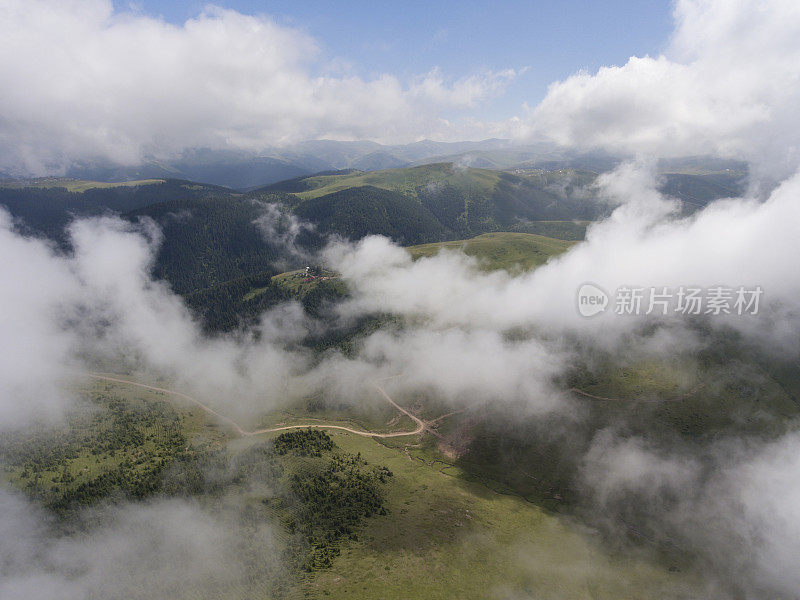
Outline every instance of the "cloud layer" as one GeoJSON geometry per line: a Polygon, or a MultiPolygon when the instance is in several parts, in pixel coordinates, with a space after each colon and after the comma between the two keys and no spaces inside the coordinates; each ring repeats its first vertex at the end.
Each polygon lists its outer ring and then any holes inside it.
{"type": "Polygon", "coordinates": [[[279,550],[271,527],[264,522],[243,524],[228,510],[211,514],[196,503],[180,500],[161,500],[150,503],[128,504],[96,509],[83,515],[91,519],[91,527],[80,534],[69,536],[60,535],[54,519],[22,497],[0,490],[0,562],[3,576],[0,580],[0,596],[8,600],[48,600],[56,597],[71,600],[99,597],[112,599],[211,598],[223,596],[233,590],[243,592],[248,585],[269,584],[269,577],[279,571],[279,550]]]}
{"type": "Polygon", "coordinates": [[[581,72],[551,85],[544,101],[505,120],[485,123],[470,117],[470,110],[504,90],[517,74],[513,69],[479,73],[456,79],[435,69],[403,80],[389,73],[367,79],[328,69],[312,37],[263,16],[251,16],[213,6],[178,27],[141,14],[115,11],[110,0],[56,2],[52,0],[6,0],[0,4],[0,55],[11,58],[0,65],[0,170],[22,175],[61,171],[75,161],[98,159],[136,165],[144,156],[171,157],[190,147],[235,148],[257,151],[285,143],[315,138],[366,139],[392,143],[413,141],[425,137],[448,140],[497,136],[520,140],[547,139],[568,147],[599,148],[623,154],[647,153],[662,156],[718,154],[751,160],[773,178],[785,176],[798,165],[800,133],[793,111],[800,99],[800,11],[791,0],[767,0],[755,3],[744,0],[679,0],[674,9],[675,30],[663,55],[634,57],[622,66],[603,67],[595,73],[581,72]]]}
{"type": "Polygon", "coordinates": [[[800,7],[790,0],[751,2],[744,0],[678,0],[674,14],[676,26],[668,51],[657,57],[632,57],[625,65],[603,67],[594,74],[583,72],[551,85],[545,99],[533,110],[527,123],[530,134],[542,135],[567,146],[596,147],[627,154],[643,153],[667,156],[702,154],[719,154],[748,159],[783,177],[797,167],[800,130],[795,114],[800,95],[800,7]]]}
{"type": "Polygon", "coordinates": [[[486,72],[451,81],[436,69],[404,82],[389,74],[366,80],[355,76],[328,73],[319,62],[319,52],[314,40],[300,31],[277,24],[267,16],[250,16],[212,6],[179,27],[139,14],[114,11],[110,0],[4,0],[0,5],[0,86],[0,171],[40,174],[56,171],[76,160],[101,158],[124,164],[137,164],[144,155],[167,156],[194,147],[260,149],[284,143],[316,138],[413,141],[423,135],[446,131],[450,125],[442,117],[443,111],[466,109],[499,92],[515,75],[514,71],[486,72]]]}
{"type": "MultiPolygon", "coordinates": [[[[554,383],[570,367],[574,340],[588,347],[674,355],[701,342],[678,322],[665,322],[660,335],[637,337],[643,321],[616,317],[584,319],[577,313],[574,293],[588,277],[608,287],[633,281],[643,285],[664,285],[756,282],[766,289],[762,319],[726,319],[720,325],[737,328],[751,340],[775,345],[784,329],[783,354],[798,355],[796,328],[800,280],[796,272],[799,180],[791,177],[764,202],[748,199],[718,202],[691,218],[677,218],[674,204],[657,193],[651,171],[638,165],[626,165],[599,181],[607,196],[621,203],[609,220],[591,227],[588,240],[530,274],[483,273],[474,261],[457,252],[411,261],[407,253],[384,238],[370,237],[356,244],[336,243],[327,250],[327,259],[341,271],[354,293],[341,310],[344,319],[385,311],[404,316],[405,327],[370,334],[357,356],[328,355],[316,361],[294,343],[315,325],[292,303],[263,316],[259,340],[249,334],[207,339],[178,296],[149,276],[160,233],[146,222],[136,226],[108,217],[77,221],[69,227],[74,253],[62,256],[44,241],[20,236],[6,217],[0,232],[0,251],[13,260],[1,270],[3,287],[11,291],[0,300],[3,383],[0,402],[4,425],[20,426],[45,413],[70,405],[65,383],[94,359],[110,360],[154,375],[170,377],[180,389],[196,394],[235,417],[258,415],[287,399],[321,391],[337,401],[376,401],[372,385],[377,379],[401,375],[383,383],[391,393],[406,399],[420,393],[459,407],[487,406],[516,415],[561,412],[572,418],[570,403],[554,383]]],[[[599,507],[638,498],[639,506],[662,507],[661,496],[686,498],[647,523],[694,545],[716,574],[730,571],[721,548],[737,548],[740,573],[752,579],[753,598],[763,589],[787,591],[795,582],[776,566],[788,561],[795,546],[773,532],[795,532],[794,482],[789,500],[779,500],[781,483],[775,475],[791,464],[797,442],[792,434],[768,446],[722,448],[712,462],[703,465],[683,452],[649,446],[644,440],[600,432],[584,458],[585,484],[599,507]],[[706,515],[715,528],[704,528],[687,515],[706,515]],[[759,500],[762,489],[776,499],[765,505],[759,500]],[[711,479],[700,475],[711,464],[711,479]]],[[[119,542],[134,527],[148,545],[156,531],[138,526],[143,518],[196,519],[193,509],[175,505],[164,508],[129,508],[106,529],[100,528],[86,544],[65,540],[59,547],[69,548],[65,569],[89,569],[73,589],[101,589],[108,582],[92,573],[105,568],[104,556],[129,556],[137,547],[139,536],[119,542]]],[[[195,531],[164,546],[169,553],[195,553],[203,565],[205,538],[227,540],[224,527],[195,531]]],[[[29,589],[21,566],[21,579],[12,579],[10,592],[24,594],[29,589]]],[[[28,531],[17,543],[41,545],[28,531]]],[[[59,586],[59,566],[49,582],[59,586]]],[[[36,564],[31,571],[37,578],[45,568],[36,564]]],[[[167,586],[172,575],[167,570],[160,576],[167,586]]]]}
{"type": "MultiPolygon", "coordinates": [[[[574,293],[589,280],[611,291],[620,286],[761,285],[766,295],[757,318],[725,317],[710,322],[794,359],[798,356],[800,187],[795,150],[800,130],[793,115],[800,92],[800,11],[792,2],[678,2],[676,32],[668,54],[576,76],[555,85],[530,121],[532,130],[564,143],[603,147],[627,153],[679,154],[709,152],[748,157],[783,181],[766,195],[717,202],[690,217],[680,217],[675,203],[659,194],[649,165],[633,162],[599,178],[600,190],[619,205],[610,218],[589,228],[586,241],[533,272],[517,276],[480,271],[475,261],[455,252],[413,261],[403,249],[378,236],[329,246],[325,259],[345,277],[354,295],[340,309],[343,320],[378,312],[403,316],[404,327],[370,334],[358,355],[313,357],[295,342],[316,326],[292,303],[262,317],[260,338],[246,333],[207,339],[180,299],[149,274],[160,233],[146,222],[133,226],[112,217],[77,221],[69,229],[75,253],[62,255],[44,241],[23,237],[0,211],[0,424],[18,427],[68,406],[67,385],[73,374],[100,358],[162,376],[237,416],[259,414],[284,399],[324,390],[338,399],[369,398],[366,388],[378,378],[401,375],[386,383],[394,394],[426,393],[453,404],[509,406],[537,414],[569,406],[553,382],[569,368],[574,347],[675,356],[704,343],[680,317],[661,320],[654,335],[638,335],[652,321],[608,315],[589,320],[578,316],[574,293]]],[[[265,19],[214,9],[178,28],[137,15],[114,15],[108,3],[3,3],[0,50],[36,59],[0,65],[2,161],[28,169],[94,154],[132,162],[147,151],[176,151],[187,145],[257,146],[267,140],[294,136],[394,134],[406,116],[415,128],[437,123],[436,110],[443,106],[469,106],[496,88],[505,76],[445,85],[437,73],[404,87],[391,76],[372,81],[311,75],[314,41],[265,19]]],[[[766,443],[735,442],[702,448],[707,456],[606,429],[591,437],[580,474],[596,509],[621,503],[642,508],[650,526],[691,545],[712,572],[733,577],[745,597],[795,593],[800,493],[797,433],[766,443]]],[[[46,589],[105,592],[93,578],[96,571],[155,546],[155,556],[190,554],[207,574],[226,576],[208,556],[207,547],[232,547],[225,528],[202,521],[195,508],[172,504],[131,508],[98,529],[91,543],[69,539],[44,552],[49,539],[37,515],[17,529],[30,509],[4,496],[0,540],[14,539],[13,547],[0,545],[0,562],[15,569],[4,595],[29,597],[25,559],[46,589]],[[178,527],[167,541],[151,521],[178,527]],[[66,583],[62,574],[78,570],[85,576],[66,583]]],[[[271,212],[261,222],[264,235],[273,237],[282,215],[271,212]]],[[[157,572],[164,585],[171,585],[173,573],[157,572]]]]}
{"type": "Polygon", "coordinates": [[[800,259],[800,247],[794,242],[800,226],[800,175],[786,180],[763,202],[750,198],[718,201],[696,215],[680,218],[677,204],[655,190],[655,176],[646,165],[627,164],[599,179],[600,190],[613,202],[621,203],[608,220],[590,226],[586,241],[534,271],[515,277],[502,272],[482,273],[475,262],[460,253],[446,253],[430,259],[412,261],[408,253],[380,237],[366,238],[356,245],[332,246],[327,256],[358,290],[349,307],[352,311],[383,310],[425,319],[429,326],[503,330],[520,327],[561,334],[566,332],[617,341],[620,336],[642,326],[642,319],[619,317],[611,310],[593,319],[581,317],[576,308],[576,292],[588,280],[611,292],[622,286],[660,287],[701,286],[761,286],[765,290],[763,314],[749,319],[736,315],[719,317],[719,324],[769,336],[780,340],[780,328],[786,324],[777,314],[790,318],[800,308],[800,279],[794,267],[800,259]]]}

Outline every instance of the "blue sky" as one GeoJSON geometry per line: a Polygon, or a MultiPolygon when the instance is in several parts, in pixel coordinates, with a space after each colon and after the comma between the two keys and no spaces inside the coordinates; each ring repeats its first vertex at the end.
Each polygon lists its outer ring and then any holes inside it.
{"type": "Polygon", "coordinates": [[[206,0],[4,0],[0,22],[0,54],[16,58],[0,64],[0,113],[0,136],[13,141],[0,159],[8,172],[47,173],[63,164],[102,157],[116,164],[135,164],[145,156],[172,156],[188,148],[231,148],[257,152],[310,139],[367,140],[396,145],[428,138],[445,141],[509,138],[521,143],[544,140],[561,145],[628,149],[635,142],[645,151],[716,150],[718,137],[760,115],[736,99],[760,98],[775,86],[743,85],[761,81],[763,58],[789,65],[780,47],[796,37],[791,20],[748,4],[747,0],[626,1],[538,3],[514,1],[498,3],[353,1],[336,5],[321,2],[218,0],[224,10],[205,10],[206,0]]]}
{"type": "MultiPolygon", "coordinates": [[[[665,1],[641,0],[534,2],[413,2],[352,1],[340,3],[320,2],[226,0],[214,3],[247,14],[268,14],[280,23],[301,29],[315,39],[322,49],[322,62],[340,60],[355,74],[366,78],[386,72],[403,78],[426,73],[437,66],[446,77],[456,78],[487,70],[528,67],[501,96],[472,114],[479,118],[502,118],[518,113],[523,102],[535,105],[543,98],[548,84],[584,68],[592,72],[602,65],[622,65],[633,55],[657,54],[665,48],[672,26],[672,3],[665,1]]],[[[192,0],[140,0],[114,2],[121,11],[128,8],[178,24],[200,13],[207,2],[192,0]]]]}

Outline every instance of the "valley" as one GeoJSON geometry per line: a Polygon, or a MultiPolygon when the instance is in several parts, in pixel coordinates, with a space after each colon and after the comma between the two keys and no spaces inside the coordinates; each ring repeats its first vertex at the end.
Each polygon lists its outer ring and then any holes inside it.
{"type": "Polygon", "coordinates": [[[800,9],[791,1],[663,0],[652,2],[289,2],[153,0],[0,0],[0,600],[800,600],[800,120],[800,9]]]}
{"type": "MultiPolygon", "coordinates": [[[[563,408],[543,416],[511,403],[501,408],[482,401],[442,396],[423,387],[410,396],[404,373],[361,382],[352,401],[321,389],[314,394],[271,398],[272,408],[233,416],[231,399],[181,390],[181,382],[138,375],[135,367],[105,362],[83,376],[80,407],[60,433],[39,425],[25,436],[3,435],[0,450],[6,484],[58,515],[54,536],[115,505],[191,499],[202,511],[222,509],[247,558],[236,588],[183,589],[174,593],[195,597],[368,598],[475,598],[494,597],[681,598],[701,595],[709,583],[696,548],[686,546],[669,526],[653,526],[653,515],[637,506],[637,494],[598,507],[595,491],[587,488],[583,462],[609,431],[664,453],[692,451],[711,465],[716,446],[728,440],[772,440],[791,431],[800,407],[798,368],[742,348],[737,340],[718,334],[717,349],[684,354],[679,361],[652,353],[615,355],[573,346],[570,369],[550,383],[563,408]],[[251,536],[267,533],[275,539],[268,547],[251,536]]],[[[377,311],[347,320],[340,312],[355,296],[347,279],[323,261],[325,245],[380,234],[404,246],[412,264],[450,253],[467,257],[475,274],[504,270],[510,278],[525,274],[583,243],[587,229],[611,209],[595,196],[596,174],[573,169],[498,171],[433,164],[377,172],[343,171],[302,177],[245,192],[169,179],[110,184],[58,179],[5,185],[0,195],[21,225],[49,236],[68,255],[71,242],[64,229],[72,218],[118,214],[132,227],[154,222],[162,233],[153,253],[153,277],[181,297],[206,336],[258,341],[272,312],[296,305],[307,329],[290,344],[313,364],[358,359],[376,338],[410,335],[421,325],[412,317],[377,311]]],[[[667,174],[662,184],[680,198],[687,213],[723,194],[736,193],[740,176],[701,172],[667,174]]],[[[531,332],[508,330],[501,333],[505,347],[526,343],[531,332]]]]}
{"type": "MultiPolygon", "coordinates": [[[[521,593],[547,597],[654,598],[681,597],[701,588],[687,558],[640,548],[635,556],[614,550],[567,515],[526,499],[515,491],[491,480],[481,482],[468,469],[437,451],[428,430],[432,421],[423,421],[385,396],[397,415],[405,415],[418,424],[413,430],[375,433],[340,425],[340,420],[325,422],[324,410],[315,423],[302,422],[249,431],[186,394],[118,376],[94,375],[87,391],[90,396],[114,398],[120,407],[156,402],[178,418],[186,446],[170,460],[159,454],[142,454],[133,440],[108,451],[88,445],[75,456],[51,467],[22,458],[8,460],[17,445],[2,439],[4,462],[20,465],[5,472],[14,487],[45,478],[54,482],[48,494],[60,506],[71,506],[63,498],[95,503],[103,501],[103,496],[86,497],[87,488],[113,499],[114,489],[91,484],[122,468],[144,473],[154,467],[164,481],[145,493],[120,480],[118,491],[143,498],[191,494],[210,507],[226,497],[225,503],[252,503],[261,497],[253,479],[300,468],[302,473],[319,473],[313,462],[323,460],[328,450],[312,450],[309,458],[294,454],[292,443],[267,463],[252,461],[285,431],[326,431],[337,453],[361,459],[365,469],[379,464],[390,476],[380,484],[383,510],[354,524],[352,535],[327,546],[316,545],[314,567],[299,565],[288,572],[258,569],[249,578],[262,590],[271,589],[282,597],[343,598],[404,598],[410,593],[436,598],[506,597],[521,593]],[[249,465],[247,478],[211,475],[220,459],[231,464],[249,465]],[[81,451],[98,458],[89,469],[81,451]],[[482,569],[474,569],[475,560],[481,561],[482,569]]],[[[302,505],[291,508],[276,496],[267,496],[258,518],[279,528],[280,547],[292,555],[294,525],[303,510],[302,505]]],[[[224,591],[224,597],[246,597],[248,585],[224,591]]],[[[257,546],[245,550],[259,560],[257,546]]],[[[164,427],[156,416],[155,428],[164,427]]],[[[349,416],[358,423],[358,412],[349,416]]]]}

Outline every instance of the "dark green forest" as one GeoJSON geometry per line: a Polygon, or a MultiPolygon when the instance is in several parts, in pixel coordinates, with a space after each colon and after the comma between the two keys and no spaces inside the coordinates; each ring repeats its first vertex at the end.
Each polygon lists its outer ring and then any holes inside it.
{"type": "Polygon", "coordinates": [[[181,180],[169,179],[162,182],[145,185],[90,188],[81,192],[68,190],[64,187],[0,186],[0,205],[5,206],[14,217],[21,220],[23,228],[32,233],[65,242],[64,227],[75,218],[117,213],[122,214],[149,206],[169,201],[180,200],[191,201],[215,195],[227,195],[232,193],[227,188],[181,180]]]}
{"type": "Polygon", "coordinates": [[[323,233],[335,233],[350,239],[357,240],[369,235],[384,235],[403,245],[411,245],[448,239],[453,235],[430,211],[416,200],[400,193],[369,186],[362,186],[337,192],[302,202],[294,209],[295,214],[317,225],[323,233]]]}
{"type": "MultiPolygon", "coordinates": [[[[133,221],[146,216],[160,225],[164,235],[157,254],[153,272],[155,277],[168,281],[177,293],[185,294],[227,281],[270,271],[274,273],[289,267],[298,267],[302,262],[297,258],[293,258],[279,242],[267,239],[255,221],[265,213],[264,206],[250,199],[214,196],[200,199],[170,200],[126,213],[124,217],[133,221]]],[[[314,248],[313,238],[298,241],[314,248]]],[[[274,202],[281,198],[270,198],[274,202]]]]}
{"type": "MultiPolygon", "coordinates": [[[[20,230],[53,239],[65,253],[70,251],[65,228],[73,218],[116,213],[133,223],[151,218],[164,233],[153,264],[153,277],[166,281],[175,292],[181,294],[209,332],[229,331],[253,324],[262,312],[286,300],[300,299],[308,313],[316,317],[324,316],[328,306],[342,296],[341,286],[319,285],[300,295],[270,280],[276,273],[305,267],[331,234],[354,240],[373,234],[384,235],[403,245],[462,239],[489,232],[510,231],[537,233],[569,240],[582,240],[587,223],[606,215],[611,208],[586,193],[597,175],[581,171],[535,172],[523,175],[469,169],[457,173],[448,165],[432,165],[426,172],[432,177],[451,172],[447,179],[398,191],[369,185],[357,185],[308,199],[294,195],[348,177],[363,181],[362,172],[351,170],[323,172],[313,177],[299,177],[243,194],[225,188],[173,179],[148,184],[90,188],[83,191],[69,191],[64,187],[39,187],[17,183],[0,186],[0,204],[8,208],[20,230]],[[267,214],[266,203],[280,207],[270,237],[257,222],[267,214]],[[286,246],[290,215],[312,224],[313,228],[301,228],[286,246]]],[[[682,200],[688,212],[716,198],[742,193],[744,181],[738,174],[714,173],[705,175],[669,174],[663,177],[662,190],[682,200]]],[[[385,180],[394,186],[421,171],[403,169],[370,174],[370,180],[385,180]]]]}
{"type": "Polygon", "coordinates": [[[160,497],[194,497],[202,501],[249,491],[256,486],[265,491],[261,500],[269,519],[281,524],[290,536],[286,551],[288,563],[305,572],[329,567],[343,539],[357,539],[357,529],[363,519],[386,514],[383,488],[393,475],[387,468],[371,465],[358,456],[341,451],[325,431],[310,428],[285,432],[272,440],[257,443],[233,454],[209,445],[196,446],[185,431],[185,415],[178,413],[169,403],[149,400],[128,400],[111,393],[94,394],[90,403],[103,410],[78,410],[71,416],[66,427],[50,428],[45,426],[23,432],[4,432],[0,437],[0,461],[14,486],[36,499],[66,524],[80,519],[83,511],[95,505],[160,497]]]}
{"type": "Polygon", "coordinates": [[[261,314],[279,304],[293,299],[293,295],[286,289],[272,282],[273,272],[269,272],[241,277],[189,293],[185,297],[186,304],[200,318],[207,333],[225,332],[253,325],[261,314]]]}

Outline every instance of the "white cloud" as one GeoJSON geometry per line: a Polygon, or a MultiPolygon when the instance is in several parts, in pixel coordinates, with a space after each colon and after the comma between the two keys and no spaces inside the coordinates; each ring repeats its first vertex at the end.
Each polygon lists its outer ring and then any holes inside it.
{"type": "Polygon", "coordinates": [[[548,347],[538,339],[508,340],[499,332],[490,330],[465,330],[461,328],[448,328],[441,330],[422,328],[412,328],[397,335],[380,332],[368,337],[360,358],[392,370],[398,377],[386,382],[387,388],[403,392],[418,391],[460,406],[491,405],[518,405],[517,409],[544,412],[565,408],[565,401],[552,384],[554,378],[564,371],[567,355],[548,347]]]}
{"type": "Polygon", "coordinates": [[[756,584],[770,586],[787,595],[794,594],[800,585],[800,574],[793,566],[800,551],[800,439],[797,433],[792,433],[762,448],[753,456],[746,458],[741,465],[733,465],[724,470],[718,487],[713,487],[706,498],[710,520],[714,518],[709,514],[717,507],[721,515],[733,509],[733,533],[727,541],[735,548],[739,546],[738,561],[746,565],[756,584]],[[724,507],[719,507],[720,499],[734,499],[724,507]]]}
{"type": "Polygon", "coordinates": [[[137,599],[218,597],[247,585],[270,584],[269,578],[279,572],[279,545],[269,522],[251,523],[245,529],[236,518],[231,518],[229,507],[218,507],[214,514],[194,503],[181,500],[160,500],[149,503],[121,504],[81,514],[90,525],[74,536],[59,535],[59,527],[49,515],[21,497],[0,489],[0,562],[3,566],[3,576],[0,580],[0,596],[7,600],[49,600],[55,597],[74,600],[97,597],[128,600],[137,599]],[[260,567],[257,574],[252,571],[255,561],[260,567]]]}
{"type": "Polygon", "coordinates": [[[304,259],[308,262],[311,258],[308,253],[298,243],[298,237],[304,233],[314,231],[314,226],[309,222],[303,221],[283,206],[277,203],[259,203],[264,212],[253,222],[267,243],[283,248],[286,253],[298,259],[304,259]]]}
{"type": "Polygon", "coordinates": [[[205,338],[191,313],[165,283],[151,280],[150,270],[160,233],[148,225],[136,227],[116,219],[105,218],[76,221],[69,230],[74,249],[73,255],[61,255],[43,240],[24,237],[14,230],[6,213],[0,209],[0,251],[5,258],[0,266],[0,281],[4,291],[0,300],[0,428],[25,426],[35,419],[56,420],[71,403],[69,382],[82,376],[87,360],[114,361],[119,365],[171,378],[238,415],[262,411],[288,396],[289,377],[307,367],[305,354],[282,348],[305,333],[306,321],[298,305],[288,304],[262,317],[260,340],[251,335],[205,338]]]}
{"type": "Polygon", "coordinates": [[[0,264],[0,285],[3,291],[0,300],[0,424],[6,427],[17,426],[34,418],[58,418],[68,398],[62,388],[70,377],[70,350],[75,342],[74,334],[63,329],[62,322],[65,315],[61,312],[59,303],[77,300],[80,291],[70,271],[68,262],[58,258],[46,244],[39,240],[27,239],[17,235],[11,229],[10,219],[5,211],[0,210],[0,255],[4,256],[0,264]]]}
{"type": "Polygon", "coordinates": [[[440,115],[445,110],[468,108],[501,91],[515,74],[510,70],[448,80],[436,69],[407,83],[387,74],[369,80],[326,73],[318,68],[319,51],[314,40],[298,30],[280,25],[265,16],[250,16],[211,6],[179,27],[139,14],[115,12],[109,0],[3,0],[0,6],[0,98],[0,169],[36,174],[61,167],[73,160],[99,157],[125,164],[137,163],[144,154],[165,155],[191,147],[262,149],[272,145],[311,138],[370,139],[381,141],[410,141],[450,126],[440,115]]]}
{"type": "Polygon", "coordinates": [[[601,67],[596,74],[582,72],[550,86],[547,96],[532,112],[526,124],[526,134],[544,135],[564,145],[606,148],[617,152],[674,155],[717,153],[768,163],[775,174],[785,175],[798,165],[797,149],[800,133],[795,111],[800,99],[800,6],[792,0],[767,0],[753,3],[746,0],[678,0],[674,11],[676,26],[668,51],[656,57],[632,57],[625,65],[601,67]]]}
{"type": "Polygon", "coordinates": [[[757,599],[767,597],[791,596],[798,589],[800,578],[794,566],[800,547],[800,439],[797,432],[789,433],[774,441],[761,444],[723,438],[702,450],[690,445],[669,450],[651,446],[643,439],[617,436],[604,429],[596,435],[583,459],[580,482],[592,491],[590,503],[595,512],[605,515],[635,515],[635,524],[661,540],[668,540],[679,548],[694,548],[697,552],[703,575],[711,582],[717,577],[724,590],[710,597],[757,599]]]}
{"type": "MultiPolygon", "coordinates": [[[[304,352],[285,349],[283,340],[296,339],[308,325],[295,304],[265,317],[263,338],[205,338],[180,300],[148,274],[158,236],[109,219],[82,220],[71,227],[75,256],[59,256],[40,240],[23,239],[0,214],[0,284],[0,423],[15,425],[59,407],[76,351],[136,358],[140,367],[172,377],[177,387],[206,396],[235,414],[264,411],[283,398],[323,389],[341,397],[363,397],[375,378],[403,374],[386,384],[399,393],[430,392],[451,402],[528,402],[532,408],[550,409],[561,401],[549,384],[570,363],[560,340],[572,336],[611,347],[642,324],[637,319],[581,318],[575,308],[575,291],[587,280],[604,286],[761,285],[765,292],[762,314],[758,319],[730,318],[718,322],[798,353],[800,174],[787,178],[762,201],[756,197],[717,202],[690,218],[678,218],[674,204],[658,194],[649,169],[627,164],[599,181],[601,189],[620,204],[609,220],[590,227],[587,241],[530,274],[483,273],[470,258],[452,253],[413,262],[405,251],[380,237],[331,248],[328,256],[353,288],[353,298],[344,309],[348,316],[387,311],[406,317],[404,330],[372,334],[357,359],[331,355],[314,364],[304,352]]],[[[214,9],[179,28],[137,15],[113,15],[109,3],[4,3],[0,50],[23,58],[0,65],[0,134],[7,164],[34,165],[97,154],[135,161],[142,152],[177,150],[188,144],[253,146],[295,135],[392,136],[421,127],[448,127],[435,116],[441,106],[470,106],[502,85],[503,75],[447,85],[436,71],[405,86],[390,75],[373,80],[313,75],[314,43],[308,37],[265,20],[214,9]]],[[[800,8],[789,2],[683,2],[676,6],[677,28],[669,52],[556,83],[533,115],[532,128],[564,143],[660,154],[721,152],[775,165],[778,174],[796,167],[800,8]]],[[[596,436],[583,461],[584,481],[603,504],[634,495],[659,507],[668,490],[677,503],[671,513],[647,515],[647,525],[680,533],[718,573],[735,572],[737,582],[786,594],[794,593],[800,498],[796,433],[753,451],[721,452],[709,462],[708,480],[699,481],[707,457],[672,453],[638,438],[616,438],[605,432],[596,436]]],[[[90,590],[99,590],[92,576],[159,538],[159,530],[146,527],[150,514],[134,511],[120,521],[123,535],[144,534],[117,548],[117,526],[99,532],[100,555],[67,541],[63,546],[87,575],[90,590]]],[[[220,531],[201,528],[158,548],[214,544],[220,531]]],[[[696,341],[677,327],[652,344],[671,354],[696,341]]],[[[178,525],[195,521],[190,509],[169,507],[159,514],[178,525]]],[[[18,535],[20,552],[39,545],[18,535]]],[[[12,530],[13,521],[0,520],[0,534],[12,530]]],[[[0,544],[0,563],[13,553],[0,544]]],[[[63,586],[57,570],[53,586],[63,586]]],[[[158,573],[169,584],[172,573],[158,573]]]]}
{"type": "Polygon", "coordinates": [[[515,327],[532,328],[558,335],[569,332],[616,344],[620,336],[642,327],[642,319],[619,317],[612,310],[590,320],[580,316],[576,308],[576,292],[587,280],[612,293],[620,286],[665,287],[676,289],[682,286],[761,286],[764,291],[761,316],[718,318],[717,323],[741,329],[775,343],[781,339],[796,350],[794,322],[800,305],[800,278],[795,267],[800,260],[796,236],[800,226],[800,176],[795,176],[776,188],[764,203],[753,198],[719,201],[692,217],[678,218],[675,203],[656,192],[653,174],[641,166],[627,164],[598,180],[601,191],[620,204],[608,220],[590,226],[586,241],[530,273],[515,278],[503,272],[481,273],[475,261],[460,253],[446,253],[414,262],[405,251],[381,237],[366,238],[353,246],[332,246],[328,256],[357,292],[347,307],[350,311],[388,311],[423,320],[431,327],[502,330],[515,327]]]}
{"type": "Polygon", "coordinates": [[[627,494],[636,493],[650,503],[657,502],[666,489],[687,488],[697,484],[699,465],[689,457],[685,457],[681,460],[661,456],[658,451],[648,447],[644,439],[638,438],[620,438],[608,430],[602,430],[594,437],[583,460],[582,471],[582,480],[591,487],[597,501],[602,505],[620,501],[627,494]]]}

